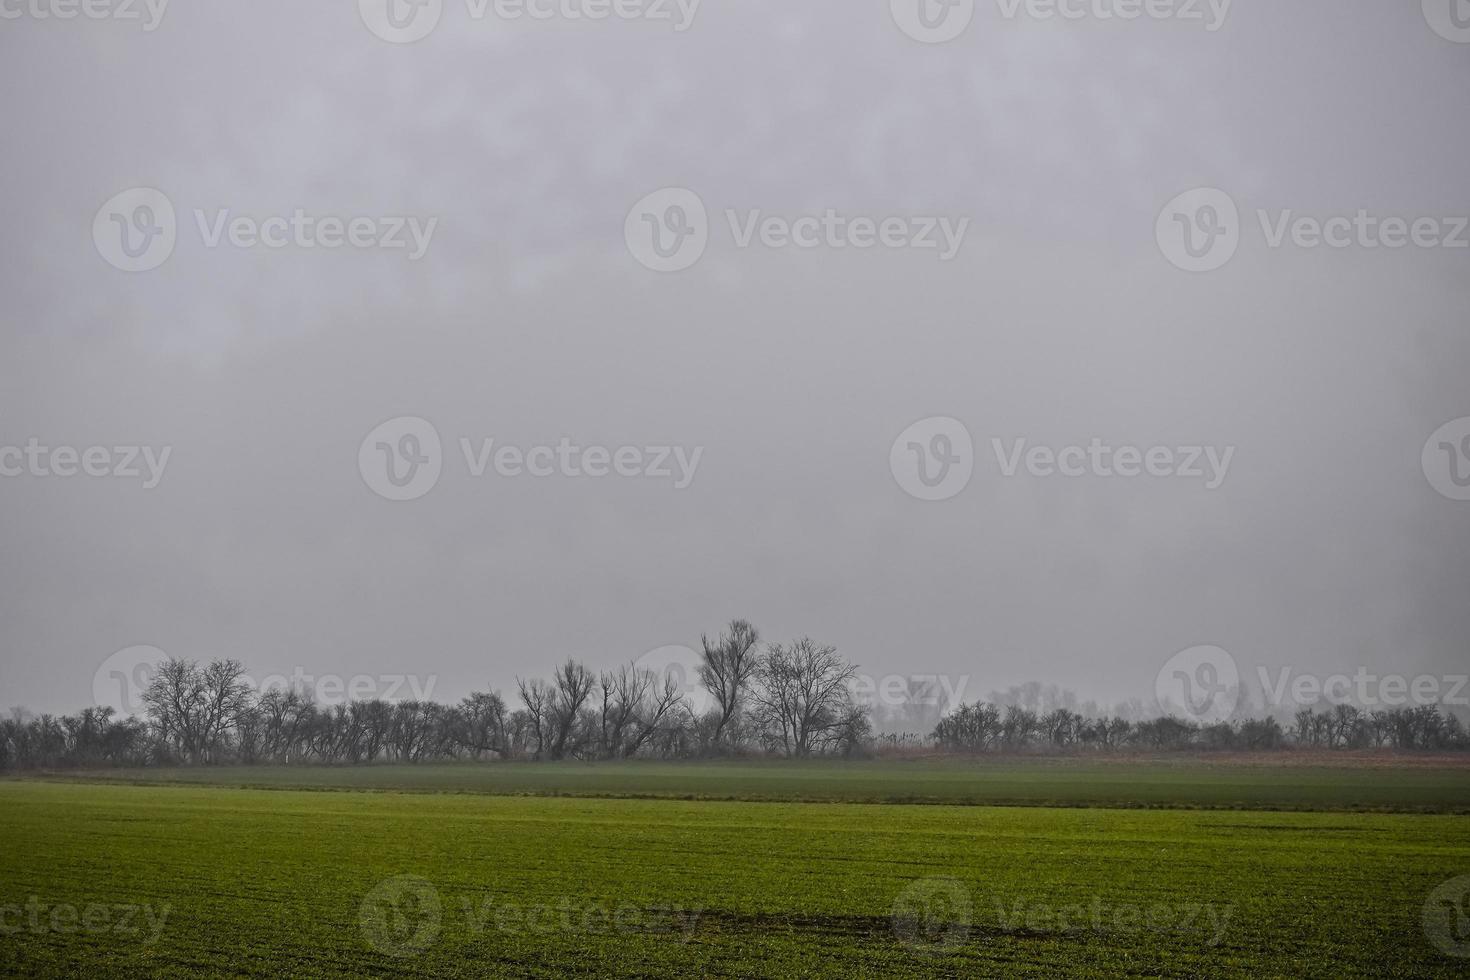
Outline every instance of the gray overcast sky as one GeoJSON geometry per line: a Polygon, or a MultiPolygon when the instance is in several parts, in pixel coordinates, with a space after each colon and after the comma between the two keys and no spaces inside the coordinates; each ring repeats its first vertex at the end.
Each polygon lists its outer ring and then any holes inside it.
{"type": "Polygon", "coordinates": [[[0,445],[172,447],[160,485],[119,477],[0,476],[0,704],[66,711],[91,703],[94,671],[114,650],[144,643],[187,657],[236,656],[260,672],[433,674],[440,699],[498,686],[571,654],[602,667],[749,617],[773,640],[810,632],[871,672],[971,674],[970,695],[1037,678],[1106,702],[1150,694],[1164,661],[1197,643],[1226,647],[1243,668],[1463,673],[1470,664],[1470,504],[1437,493],[1420,461],[1431,432],[1470,413],[1470,248],[1270,247],[1256,215],[1470,216],[1470,46],[1437,36],[1417,2],[1236,0],[1219,31],[1197,21],[1006,20],[993,0],[947,45],[906,37],[883,0],[704,0],[687,31],[659,22],[478,21],[456,0],[424,41],[398,45],[373,36],[354,2],[245,4],[171,4],[155,31],[127,21],[0,20],[5,160],[0,188],[0,445]],[[725,210],[792,217],[833,209],[850,216],[969,218],[962,250],[948,263],[931,250],[738,247],[725,210]],[[694,481],[470,475],[459,439],[513,444],[703,448],[694,481]],[[1236,448],[1225,480],[1003,475],[991,439],[1060,448],[1099,439],[1113,445],[1236,448]],[[439,218],[427,250],[208,247],[194,212],[266,219],[301,209],[314,216],[439,218]],[[625,242],[625,219],[639,198],[667,186],[694,190],[709,211],[709,247],[692,269],[663,275],[643,267],[625,242]],[[136,186],[160,189],[178,212],[174,253],[153,271],[119,272],[94,244],[93,217],[114,194],[136,186]],[[428,419],[444,442],[439,483],[416,501],[386,501],[359,472],[359,445],[378,424],[403,415],[428,419]],[[1216,272],[1182,272],[1156,240],[1155,219],[1175,195],[1198,186],[1223,190],[1239,208],[1238,252],[1216,272]],[[927,417],[957,418],[973,437],[973,478],[956,496],[932,503],[907,494],[889,461],[898,434],[927,417]]]}

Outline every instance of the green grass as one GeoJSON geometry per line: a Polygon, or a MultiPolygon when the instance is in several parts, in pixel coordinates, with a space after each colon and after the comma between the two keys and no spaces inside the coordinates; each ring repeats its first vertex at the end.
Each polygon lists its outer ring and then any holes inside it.
{"type": "Polygon", "coordinates": [[[828,802],[939,803],[978,805],[1016,805],[1427,812],[1470,813],[1470,767],[1319,765],[1214,762],[1191,757],[1145,761],[1014,759],[889,761],[848,763],[808,762],[478,764],[348,767],[238,767],[112,771],[56,777],[267,788],[424,791],[522,795],[828,802]]]}
{"type": "Polygon", "coordinates": [[[155,942],[141,935],[22,929],[0,937],[0,973],[40,976],[771,976],[1464,976],[1467,961],[1448,958],[1427,939],[1420,919],[1427,896],[1438,884],[1470,871],[1470,817],[1444,815],[703,802],[374,792],[339,793],[10,780],[0,783],[0,906],[123,904],[170,908],[155,942]],[[971,906],[951,947],[915,949],[894,933],[894,903],[917,882],[920,889],[956,891],[971,906]],[[365,898],[384,880],[405,875],[423,880],[440,903],[438,934],[410,956],[392,957],[374,946],[407,939],[432,916],[403,902],[400,917],[373,918],[390,906],[370,900],[367,929],[361,922],[365,898]],[[1076,905],[1070,930],[1042,911],[1076,905]],[[1131,910],[1155,917],[1152,929],[1117,917],[1131,910]],[[621,912],[624,929],[612,930],[597,912],[621,912]],[[526,910],[538,910],[533,931],[524,927],[526,910]]]}

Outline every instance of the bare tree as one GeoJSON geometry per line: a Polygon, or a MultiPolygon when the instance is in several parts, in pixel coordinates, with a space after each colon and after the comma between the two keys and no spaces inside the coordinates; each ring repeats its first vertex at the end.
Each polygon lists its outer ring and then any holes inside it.
{"type": "Polygon", "coordinates": [[[774,643],[759,661],[752,698],[775,730],[775,735],[786,755],[800,757],[808,756],[814,746],[830,736],[848,715],[853,702],[850,687],[856,668],[842,660],[834,647],[818,644],[805,637],[786,647],[774,643]]]}
{"type": "Polygon", "coordinates": [[[404,762],[415,762],[442,755],[448,740],[441,721],[445,712],[442,706],[434,702],[410,700],[393,704],[389,742],[398,760],[404,762]]]}
{"type": "Polygon", "coordinates": [[[657,683],[657,678],[649,672],[644,671],[647,681],[634,716],[635,726],[629,738],[624,742],[623,756],[634,756],[659,735],[671,736],[674,721],[688,714],[681,687],[675,677],[666,674],[661,685],[657,683]]]}
{"type": "Polygon", "coordinates": [[[759,657],[755,650],[759,640],[759,631],[746,620],[734,620],[716,642],[712,642],[707,635],[701,637],[702,661],[698,669],[700,681],[715,701],[717,715],[710,741],[718,745],[730,723],[742,708],[747,695],[748,687],[757,670],[759,657]]]}
{"type": "Polygon", "coordinates": [[[517,678],[518,694],[525,708],[526,720],[530,735],[534,743],[534,754],[538,759],[546,751],[554,693],[550,685],[538,678],[528,681],[517,678]]]}
{"type": "Polygon", "coordinates": [[[598,713],[598,754],[605,758],[614,758],[625,754],[625,741],[631,728],[635,726],[641,705],[653,683],[653,676],[650,672],[638,670],[635,665],[622,665],[614,670],[602,673],[599,680],[600,703],[598,713]]]}
{"type": "Polygon", "coordinates": [[[506,705],[498,693],[473,692],[454,710],[452,739],[457,745],[470,751],[476,758],[481,757],[487,752],[494,752],[504,758],[509,752],[506,729],[506,705]]]}
{"type": "Polygon", "coordinates": [[[202,732],[203,746],[208,761],[214,761],[227,747],[228,737],[241,713],[250,706],[251,689],[244,679],[246,674],[243,664],[235,659],[215,659],[200,671],[202,691],[200,728],[202,732]]]}
{"type": "Polygon", "coordinates": [[[202,674],[196,662],[177,659],[170,659],[160,664],[152,680],[141,696],[149,717],[158,728],[164,742],[170,745],[185,761],[196,762],[202,759],[205,734],[202,707],[206,697],[202,674]]]}
{"type": "Polygon", "coordinates": [[[265,757],[275,762],[289,763],[297,750],[312,707],[309,696],[303,691],[273,687],[265,691],[257,700],[257,711],[261,718],[261,750],[265,757]]]}
{"type": "Polygon", "coordinates": [[[368,702],[354,702],[349,712],[350,722],[356,734],[355,742],[349,752],[369,763],[376,761],[388,740],[392,723],[393,706],[384,700],[376,699],[368,702]]]}
{"type": "Polygon", "coordinates": [[[581,734],[577,731],[581,713],[592,692],[595,681],[594,677],[585,666],[570,658],[556,669],[553,676],[553,694],[550,705],[551,736],[550,753],[552,759],[561,759],[580,748],[581,734]]]}

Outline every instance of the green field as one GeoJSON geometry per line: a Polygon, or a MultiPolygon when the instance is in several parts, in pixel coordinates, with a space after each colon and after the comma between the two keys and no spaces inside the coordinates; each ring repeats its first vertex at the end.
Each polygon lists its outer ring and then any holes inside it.
{"type": "Polygon", "coordinates": [[[267,788],[365,790],[764,801],[1200,808],[1296,810],[1366,810],[1470,813],[1470,767],[1448,765],[1303,765],[1224,763],[1190,758],[1124,762],[1047,758],[852,762],[598,763],[536,763],[337,767],[232,767],[102,771],[81,777],[96,780],[267,788]]]}
{"type": "MultiPolygon", "coordinates": [[[[151,786],[20,779],[0,783],[0,973],[35,976],[986,976],[990,975],[1201,976],[1464,976],[1470,963],[1443,951],[1460,936],[1448,905],[1437,944],[1423,918],[1434,889],[1470,871],[1470,818],[1455,814],[846,804],[568,798],[378,791],[331,793],[192,785],[151,786]]],[[[494,767],[427,769],[413,789],[528,789],[494,767]]],[[[883,770],[815,765],[783,771],[764,766],[748,778],[822,786],[817,778],[863,786],[883,770]]],[[[1185,766],[1173,769],[1176,805],[1231,800],[1245,792],[1185,766]]],[[[404,781],[402,769],[291,771],[308,785],[404,781]]],[[[545,790],[591,785],[577,767],[507,767],[545,790]]],[[[1415,807],[1444,790],[1410,780],[1415,807]]],[[[240,770],[171,774],[229,780],[240,770]]],[[[649,768],[644,779],[673,779],[663,768],[649,768]]],[[[1003,776],[1007,788],[1022,784],[1018,770],[1003,776]]],[[[1068,783],[1053,772],[1040,791],[1068,783]]]]}

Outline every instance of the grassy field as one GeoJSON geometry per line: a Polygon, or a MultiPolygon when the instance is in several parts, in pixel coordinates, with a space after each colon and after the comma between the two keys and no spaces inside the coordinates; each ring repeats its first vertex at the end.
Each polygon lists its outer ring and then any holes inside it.
{"type": "MultiPolygon", "coordinates": [[[[1470,871],[1470,818],[1448,814],[1220,811],[555,798],[378,791],[354,793],[11,780],[0,782],[0,973],[36,976],[815,976],[1465,976],[1467,963],[1444,952],[1459,937],[1452,917],[1437,934],[1422,918],[1435,888],[1470,871]]],[[[1177,803],[1220,787],[1187,767],[1178,771],[1177,803]]],[[[305,776],[366,774],[387,780],[390,770],[311,770],[305,776]]],[[[553,770],[528,766],[520,778],[552,779],[553,770]]]]}
{"type": "Polygon", "coordinates": [[[1470,768],[1447,758],[1381,761],[1293,760],[1285,754],[1230,761],[1184,757],[1143,760],[1012,758],[855,762],[733,762],[705,764],[642,762],[617,764],[535,763],[344,767],[240,767],[102,771],[80,777],[110,781],[277,788],[484,793],[492,794],[770,801],[1200,808],[1470,813],[1470,768]]]}

